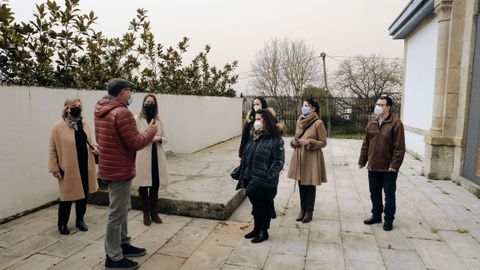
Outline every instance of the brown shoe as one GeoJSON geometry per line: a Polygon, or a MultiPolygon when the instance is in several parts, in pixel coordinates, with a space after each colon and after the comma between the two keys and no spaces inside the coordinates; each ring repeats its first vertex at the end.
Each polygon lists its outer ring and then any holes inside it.
{"type": "Polygon", "coordinates": [[[304,219],[305,214],[304,210],[301,210],[301,211],[296,219],[296,221],[300,222],[301,221],[304,219]]]}
{"type": "Polygon", "coordinates": [[[302,223],[307,223],[311,221],[312,220],[313,212],[307,211],[305,213],[304,219],[303,217],[302,223]]]}

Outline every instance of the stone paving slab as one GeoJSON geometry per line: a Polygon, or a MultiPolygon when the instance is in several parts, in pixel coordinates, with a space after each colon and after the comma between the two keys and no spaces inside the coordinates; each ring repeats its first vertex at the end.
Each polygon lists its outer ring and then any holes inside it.
{"type": "MultiPolygon", "coordinates": [[[[235,156],[231,153],[238,150],[238,139],[222,143],[192,154],[179,154],[168,158],[169,180],[168,185],[161,187],[159,194],[159,212],[167,214],[225,220],[227,220],[244,199],[243,191],[234,189],[237,182],[230,177],[230,173],[239,163],[238,155],[235,156]]],[[[89,203],[101,205],[108,205],[108,194],[104,188],[89,197],[89,203]]],[[[136,188],[132,186],[132,195],[131,204],[133,209],[140,209],[140,202],[136,188]]]]}
{"type": "MultiPolygon", "coordinates": [[[[421,162],[407,155],[397,181],[397,211],[393,232],[383,232],[382,224],[364,225],[363,220],[371,213],[366,170],[359,170],[356,165],[361,142],[354,140],[329,140],[324,153],[327,166],[328,182],[318,187],[313,221],[305,224],[294,221],[299,211],[298,187],[294,189],[293,181],[286,178],[286,169],[282,172],[275,204],[278,217],[271,222],[270,239],[260,244],[253,244],[242,236],[252,229],[251,204],[247,199],[243,201],[226,222],[222,221],[162,214],[163,223],[143,226],[141,212],[134,210],[129,211],[129,227],[132,243],[147,248],[147,256],[133,259],[141,263],[141,269],[214,269],[237,270],[270,269],[342,269],[432,270],[453,269],[480,270],[480,200],[451,181],[432,181],[420,175],[421,162]]],[[[103,269],[105,259],[103,242],[108,209],[102,206],[88,205],[86,221],[90,229],[88,232],[78,232],[70,221],[71,236],[58,235],[56,224],[58,206],[53,206],[1,225],[0,230],[0,269],[103,269]]],[[[197,162],[192,161],[192,170],[209,177],[228,173],[227,169],[215,161],[215,151],[219,151],[219,157],[236,166],[238,139],[214,151],[196,153],[197,162]]],[[[174,170],[180,168],[181,158],[191,158],[178,156],[174,170]]],[[[286,146],[286,160],[290,161],[291,149],[286,146]]],[[[233,190],[234,181],[230,180],[228,190],[233,190]]]]}

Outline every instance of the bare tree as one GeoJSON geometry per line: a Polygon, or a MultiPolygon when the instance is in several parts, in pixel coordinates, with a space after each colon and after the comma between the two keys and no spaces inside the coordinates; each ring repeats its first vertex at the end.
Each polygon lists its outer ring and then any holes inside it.
{"type": "Polygon", "coordinates": [[[282,77],[282,48],[281,43],[278,39],[274,39],[267,43],[266,43],[264,48],[256,54],[255,60],[252,64],[253,80],[251,83],[258,91],[264,95],[275,97],[280,96],[288,95],[285,85],[285,81],[282,77]]]}
{"type": "Polygon", "coordinates": [[[291,41],[285,38],[282,44],[283,49],[282,52],[283,59],[281,68],[288,87],[288,93],[294,96],[299,96],[303,95],[304,89],[308,84],[316,84],[320,76],[320,62],[313,49],[306,44],[304,40],[291,41]]]}
{"type": "Polygon", "coordinates": [[[342,98],[339,106],[345,109],[350,109],[356,111],[366,112],[371,110],[372,105],[365,99],[377,100],[382,94],[387,94],[391,96],[396,100],[400,100],[403,76],[403,66],[401,62],[395,59],[389,59],[385,58],[380,55],[371,55],[369,56],[359,56],[343,61],[334,73],[334,82],[333,91],[335,96],[342,98]]]}
{"type": "Polygon", "coordinates": [[[384,94],[397,95],[401,94],[403,67],[400,61],[385,58],[379,55],[372,55],[370,56],[358,56],[354,58],[343,61],[334,73],[335,93],[338,96],[346,97],[369,98],[377,98],[384,94]]]}
{"type": "Polygon", "coordinates": [[[287,38],[282,40],[275,38],[265,44],[264,48],[258,52],[254,60],[251,64],[253,74],[251,83],[257,92],[274,97],[287,96],[302,96],[304,89],[308,85],[315,85],[318,81],[320,77],[320,68],[319,57],[315,55],[315,51],[302,40],[293,41],[287,38]]]}

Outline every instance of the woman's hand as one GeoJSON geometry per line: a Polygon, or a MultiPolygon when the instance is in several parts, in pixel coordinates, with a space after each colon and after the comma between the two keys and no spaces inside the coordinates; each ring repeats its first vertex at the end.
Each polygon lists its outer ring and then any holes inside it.
{"type": "Polygon", "coordinates": [[[156,134],[152,140],[152,142],[161,142],[162,140],[161,136],[157,135],[156,134]]]}
{"type": "Polygon", "coordinates": [[[294,138],[292,142],[292,145],[295,146],[300,146],[299,142],[297,138],[294,138]]]}
{"type": "Polygon", "coordinates": [[[304,139],[299,139],[298,142],[299,145],[304,146],[308,144],[308,140],[304,139]]]}

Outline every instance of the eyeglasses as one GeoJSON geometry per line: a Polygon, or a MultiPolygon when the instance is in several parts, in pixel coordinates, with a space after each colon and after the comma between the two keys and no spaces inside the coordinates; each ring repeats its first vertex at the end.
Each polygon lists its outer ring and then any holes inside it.
{"type": "Polygon", "coordinates": [[[382,107],[387,106],[387,104],[382,104],[376,103],[376,105],[382,107]]]}

